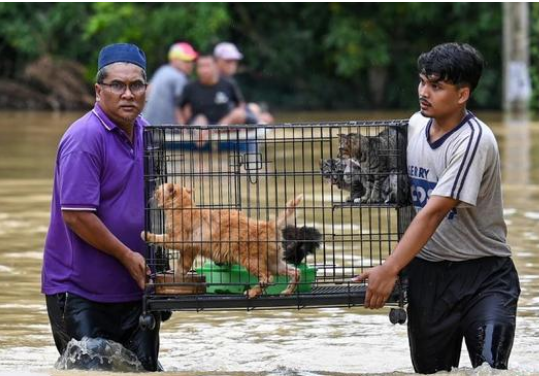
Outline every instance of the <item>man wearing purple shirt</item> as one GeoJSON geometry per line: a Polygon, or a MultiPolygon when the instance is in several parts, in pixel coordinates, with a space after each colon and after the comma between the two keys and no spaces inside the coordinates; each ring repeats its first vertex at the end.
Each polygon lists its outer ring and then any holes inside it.
{"type": "Polygon", "coordinates": [[[138,319],[142,309],[141,300],[147,274],[145,255],[146,248],[139,235],[144,226],[143,171],[143,144],[142,133],[145,122],[139,115],[144,107],[147,83],[145,54],[136,45],[122,43],[107,46],[101,50],[98,60],[98,72],[95,85],[96,105],[91,111],[73,123],[64,135],[59,145],[55,169],[53,200],[51,206],[51,222],[46,241],[42,274],[42,292],[46,295],[47,307],[55,342],[60,354],[64,351],[68,341],[73,338],[79,340],[84,337],[114,340],[135,353],[146,370],[158,371],[159,328],[160,318],[155,314],[156,324],[154,330],[139,330],[138,319]]]}

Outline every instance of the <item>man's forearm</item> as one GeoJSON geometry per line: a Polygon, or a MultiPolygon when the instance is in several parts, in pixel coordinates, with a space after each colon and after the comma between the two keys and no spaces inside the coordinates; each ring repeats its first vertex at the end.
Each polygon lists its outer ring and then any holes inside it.
{"type": "Polygon", "coordinates": [[[439,225],[447,215],[459,202],[450,198],[436,197],[432,197],[426,207],[419,211],[393,252],[386,260],[384,264],[396,274],[402,270],[421,250],[435,232],[439,225]]]}
{"type": "Polygon", "coordinates": [[[424,215],[420,212],[416,218],[412,222],[395,249],[385,262],[386,266],[390,268],[397,274],[416,256],[434,233],[443,218],[440,218],[424,215]]]}
{"type": "Polygon", "coordinates": [[[86,242],[96,248],[114,257],[123,263],[125,259],[132,251],[113,235],[97,216],[92,212],[87,212],[79,211],[75,212],[65,211],[63,213],[64,220],[71,230],[86,242]]]}
{"type": "Polygon", "coordinates": [[[64,220],[70,229],[86,242],[101,251],[116,258],[127,270],[140,288],[144,290],[148,269],[144,257],[140,254],[131,250],[115,237],[103,223],[93,212],[73,211],[63,211],[62,213],[64,220]]]}

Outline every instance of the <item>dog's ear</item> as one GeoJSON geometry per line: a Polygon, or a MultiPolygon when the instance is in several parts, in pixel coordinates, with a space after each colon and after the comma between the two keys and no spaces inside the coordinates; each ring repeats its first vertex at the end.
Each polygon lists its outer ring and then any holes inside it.
{"type": "Polygon", "coordinates": [[[192,194],[192,189],[190,188],[184,187],[186,188],[184,188],[187,193],[192,194]]]}

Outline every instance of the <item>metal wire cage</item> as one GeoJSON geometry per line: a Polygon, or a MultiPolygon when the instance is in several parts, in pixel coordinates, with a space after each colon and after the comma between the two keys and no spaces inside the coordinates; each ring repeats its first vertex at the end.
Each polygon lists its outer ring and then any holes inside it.
{"type": "MultiPolygon", "coordinates": [[[[144,296],[145,311],[292,307],[351,306],[363,304],[366,287],[364,283],[351,283],[351,277],[382,263],[395,247],[412,218],[405,161],[407,120],[265,125],[227,127],[223,126],[150,126],[145,128],[145,228],[148,251],[147,263],[153,272],[144,296]],[[285,273],[281,265],[284,254],[288,263],[285,273]],[[346,142],[353,139],[352,149],[347,151],[346,142]]],[[[387,304],[402,306],[405,302],[404,279],[401,278],[387,304]]]]}

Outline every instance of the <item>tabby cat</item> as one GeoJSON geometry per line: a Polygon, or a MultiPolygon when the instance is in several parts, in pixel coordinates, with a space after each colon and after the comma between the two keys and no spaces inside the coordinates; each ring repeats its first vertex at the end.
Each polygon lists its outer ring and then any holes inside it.
{"type": "Polygon", "coordinates": [[[350,196],[345,200],[348,202],[354,202],[360,199],[366,191],[362,182],[362,176],[360,166],[355,160],[349,159],[325,159],[320,161],[320,165],[322,176],[330,183],[336,186],[340,189],[351,192],[350,196]]]}
{"type": "Polygon", "coordinates": [[[409,199],[409,187],[406,172],[406,164],[405,155],[407,142],[405,129],[401,128],[388,128],[374,136],[365,136],[358,133],[340,134],[339,153],[342,160],[352,159],[358,162],[363,173],[360,181],[364,186],[364,192],[358,201],[365,203],[407,203],[409,199]]]}
{"type": "Polygon", "coordinates": [[[404,205],[412,204],[411,203],[409,181],[408,175],[402,171],[400,172],[393,170],[387,175],[383,181],[382,188],[382,196],[384,200],[384,203],[394,203],[404,205]]]}

